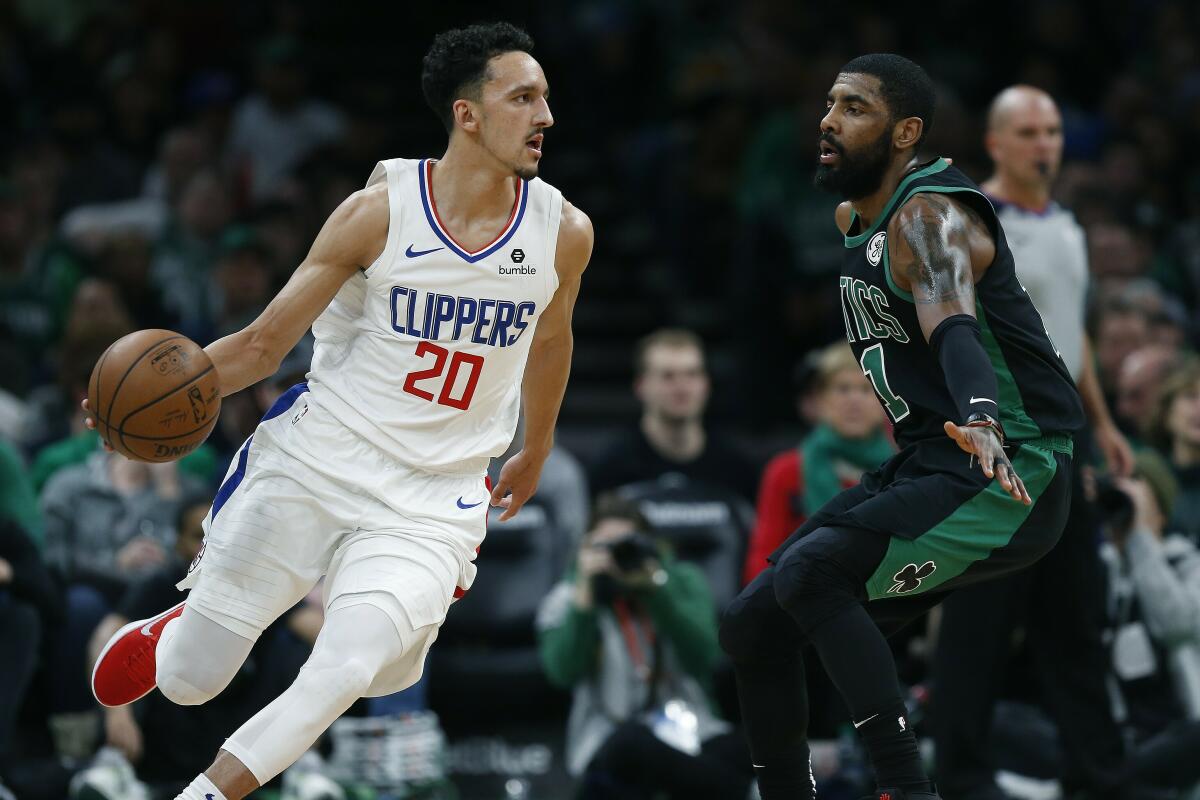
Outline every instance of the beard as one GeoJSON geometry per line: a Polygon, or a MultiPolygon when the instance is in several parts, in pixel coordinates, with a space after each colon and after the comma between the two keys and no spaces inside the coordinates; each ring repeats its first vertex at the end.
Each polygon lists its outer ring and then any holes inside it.
{"type": "MultiPolygon", "coordinates": [[[[813,181],[816,187],[830,192],[844,199],[855,200],[868,196],[879,188],[891,160],[891,131],[887,130],[874,142],[869,144],[860,152],[851,154],[837,144],[840,157],[838,165],[826,165],[818,163],[813,181]]],[[[822,136],[821,140],[834,145],[832,138],[822,136]]]]}

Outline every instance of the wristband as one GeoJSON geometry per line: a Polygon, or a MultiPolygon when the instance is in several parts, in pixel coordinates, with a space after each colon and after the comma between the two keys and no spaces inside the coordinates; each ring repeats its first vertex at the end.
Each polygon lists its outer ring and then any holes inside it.
{"type": "Polygon", "coordinates": [[[1006,436],[1003,428],[1000,422],[986,413],[977,412],[968,417],[965,423],[965,427],[983,427],[990,428],[995,432],[999,439],[1002,446],[1006,443],[1006,436]]]}

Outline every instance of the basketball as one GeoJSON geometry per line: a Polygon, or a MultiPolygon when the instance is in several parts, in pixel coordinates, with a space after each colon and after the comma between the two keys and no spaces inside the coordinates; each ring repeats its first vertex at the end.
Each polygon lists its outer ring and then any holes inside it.
{"type": "Polygon", "coordinates": [[[183,335],[168,330],[150,329],[135,332],[115,341],[101,356],[91,374],[88,391],[89,409],[102,439],[116,451],[131,459],[147,462],[164,462],[178,459],[195,450],[209,435],[217,419],[221,404],[217,374],[209,357],[200,346],[183,335]]]}

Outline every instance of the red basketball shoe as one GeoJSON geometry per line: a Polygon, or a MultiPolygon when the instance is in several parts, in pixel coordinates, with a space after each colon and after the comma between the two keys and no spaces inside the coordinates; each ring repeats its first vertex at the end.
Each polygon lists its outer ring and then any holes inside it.
{"type": "Polygon", "coordinates": [[[113,635],[99,656],[93,669],[91,684],[94,696],[103,706],[116,707],[132,703],[156,687],[156,650],[161,634],[167,623],[183,614],[184,602],[177,605],[157,616],[128,623],[113,635]]]}

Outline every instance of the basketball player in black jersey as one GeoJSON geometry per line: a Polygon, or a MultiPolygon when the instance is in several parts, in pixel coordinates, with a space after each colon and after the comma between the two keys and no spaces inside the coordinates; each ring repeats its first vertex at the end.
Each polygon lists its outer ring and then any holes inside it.
{"type": "Polygon", "coordinates": [[[938,797],[922,766],[885,637],[925,612],[954,588],[1024,568],[1049,551],[1060,537],[1069,505],[1072,438],[1084,419],[1078,394],[1035,309],[1015,275],[1013,258],[991,205],[975,184],[942,158],[921,162],[916,154],[934,119],[934,89],[923,69],[898,55],[876,54],[855,59],[842,68],[829,93],[826,113],[820,122],[816,184],[845,198],[835,215],[846,245],[840,287],[847,338],[894,425],[900,452],[819,510],[769,557],[770,566],[726,609],[720,640],[734,662],[743,716],[763,800],[810,800],[814,795],[806,738],[808,710],[800,647],[811,643],[841,694],[870,753],[880,800],[932,800],[938,797]]]}

